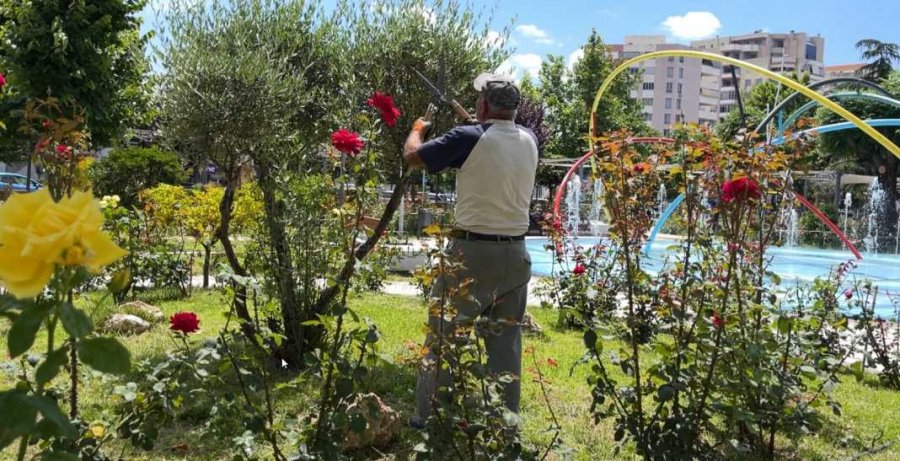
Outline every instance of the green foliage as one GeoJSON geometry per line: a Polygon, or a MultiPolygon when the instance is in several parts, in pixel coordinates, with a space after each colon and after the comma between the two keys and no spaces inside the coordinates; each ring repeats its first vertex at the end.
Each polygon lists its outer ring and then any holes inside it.
{"type": "Polygon", "coordinates": [[[142,190],[154,187],[159,184],[177,184],[181,182],[184,176],[183,169],[176,153],[156,148],[128,147],[113,149],[108,156],[97,162],[92,167],[92,174],[94,178],[94,188],[97,195],[118,195],[121,200],[121,205],[127,208],[141,205],[139,194],[142,190]]]}
{"type": "Polygon", "coordinates": [[[30,2],[4,1],[0,7],[0,60],[12,76],[10,84],[19,102],[32,98],[56,97],[66,103],[77,102],[86,112],[88,129],[95,145],[107,145],[124,133],[124,129],[144,121],[148,112],[149,93],[144,75],[149,69],[144,53],[145,36],[140,35],[138,14],[144,6],[143,0],[102,0],[75,3],[65,0],[43,0],[30,2]]]}

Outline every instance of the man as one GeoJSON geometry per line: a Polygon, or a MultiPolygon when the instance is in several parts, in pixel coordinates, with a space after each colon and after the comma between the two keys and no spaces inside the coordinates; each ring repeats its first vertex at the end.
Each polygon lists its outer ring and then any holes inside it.
{"type": "Polygon", "coordinates": [[[457,168],[457,185],[456,222],[447,254],[460,257],[463,267],[457,274],[445,274],[433,284],[432,297],[439,297],[443,291],[465,280],[473,281],[468,290],[472,296],[460,296],[450,301],[456,310],[456,318],[444,323],[436,315],[428,315],[432,333],[425,339],[430,352],[420,369],[417,385],[417,417],[410,420],[414,426],[422,427],[430,414],[438,381],[445,386],[449,381],[449,375],[435,371],[437,334],[452,334],[456,320],[487,316],[494,324],[491,333],[484,336],[488,370],[496,375],[508,373],[514,375],[514,381],[505,386],[505,404],[512,412],[519,413],[521,360],[521,324],[527,299],[527,288],[531,275],[531,260],[524,244],[524,236],[529,226],[529,211],[538,159],[537,139],[531,131],[514,123],[521,92],[508,77],[485,73],[475,79],[474,86],[480,93],[476,106],[477,124],[460,126],[424,144],[423,140],[431,121],[421,118],[415,122],[404,147],[404,158],[410,166],[426,168],[431,174],[450,168],[457,168]]]}

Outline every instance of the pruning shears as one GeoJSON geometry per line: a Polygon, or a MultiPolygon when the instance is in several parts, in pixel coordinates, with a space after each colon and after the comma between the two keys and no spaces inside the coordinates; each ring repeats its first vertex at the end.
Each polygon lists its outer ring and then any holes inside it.
{"type": "Polygon", "coordinates": [[[449,105],[457,116],[466,121],[470,121],[476,118],[468,112],[459,102],[454,99],[447,96],[445,92],[441,90],[436,86],[426,77],[416,69],[413,69],[416,74],[438,101],[449,105]]]}

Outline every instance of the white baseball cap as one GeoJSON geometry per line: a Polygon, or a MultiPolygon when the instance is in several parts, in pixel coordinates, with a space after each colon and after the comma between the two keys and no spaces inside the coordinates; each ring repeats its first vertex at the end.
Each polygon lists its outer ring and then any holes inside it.
{"type": "Polygon", "coordinates": [[[488,82],[508,82],[514,84],[515,82],[511,77],[506,75],[486,72],[477,76],[473,82],[473,86],[475,90],[481,91],[484,89],[488,82]]]}

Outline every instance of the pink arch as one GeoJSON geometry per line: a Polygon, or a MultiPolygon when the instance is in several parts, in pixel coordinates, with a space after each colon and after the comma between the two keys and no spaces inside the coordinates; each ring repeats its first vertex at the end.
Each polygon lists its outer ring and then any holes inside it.
{"type": "MultiPolygon", "coordinates": [[[[795,198],[833,232],[852,253],[859,260],[863,260],[862,256],[846,235],[819,209],[800,194],[794,193],[795,198]]],[[[553,216],[555,221],[559,220],[559,206],[570,178],[591,156],[593,152],[587,152],[572,165],[565,175],[556,192],[553,203],[553,216]]],[[[661,143],[670,144],[674,143],[674,138],[658,137],[638,137],[630,139],[633,144],[648,144],[661,143]]]]}

